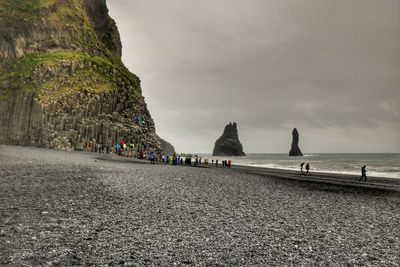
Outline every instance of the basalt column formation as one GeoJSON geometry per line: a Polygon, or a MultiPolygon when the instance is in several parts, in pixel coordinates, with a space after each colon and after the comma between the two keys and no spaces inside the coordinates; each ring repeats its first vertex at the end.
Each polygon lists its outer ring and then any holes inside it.
{"type": "Polygon", "coordinates": [[[126,142],[161,151],[160,139],[155,132],[155,127],[143,97],[139,78],[128,70],[121,61],[121,43],[118,30],[113,20],[109,16],[105,0],[1,0],[0,5],[0,143],[4,144],[36,146],[71,150],[82,149],[87,142],[112,145],[124,138],[126,142]]]}

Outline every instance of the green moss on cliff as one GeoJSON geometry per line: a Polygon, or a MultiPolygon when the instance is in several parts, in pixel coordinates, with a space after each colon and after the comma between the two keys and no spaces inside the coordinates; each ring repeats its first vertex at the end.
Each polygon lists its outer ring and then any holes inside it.
{"type": "MultiPolygon", "coordinates": [[[[47,47],[52,51],[32,53],[2,65],[0,61],[0,95],[3,99],[11,93],[23,91],[36,93],[42,102],[56,100],[62,96],[76,93],[81,90],[97,93],[118,90],[131,93],[137,96],[141,96],[140,80],[125,67],[116,53],[107,49],[105,44],[99,39],[93,26],[85,5],[82,0],[0,0],[0,26],[12,25],[12,35],[7,36],[6,41],[17,35],[32,41],[40,36],[41,52],[47,47]],[[68,64],[72,62],[80,67],[72,66],[73,70],[69,70],[68,64]],[[59,51],[54,51],[54,47],[58,47],[59,51]],[[43,38],[47,33],[50,38],[43,38]],[[32,32],[38,34],[30,36],[32,32]]],[[[25,52],[33,50],[26,49],[25,52]]]]}
{"type": "Polygon", "coordinates": [[[0,84],[9,83],[6,90],[3,88],[2,96],[8,95],[6,91],[17,91],[34,92],[42,102],[47,102],[59,99],[62,96],[67,96],[71,94],[75,94],[82,90],[94,93],[108,92],[119,89],[123,89],[137,96],[141,95],[140,81],[137,76],[129,72],[122,63],[115,63],[103,57],[93,56],[82,52],[68,51],[58,51],[54,52],[45,52],[30,54],[18,60],[11,68],[9,72],[4,72],[0,77],[0,84]]]}
{"type": "MultiPolygon", "coordinates": [[[[88,51],[92,50],[97,51],[101,54],[108,54],[103,44],[99,41],[94,30],[82,1],[83,0],[0,0],[0,24],[12,25],[15,32],[36,31],[43,29],[58,29],[60,33],[69,39],[70,45],[75,44],[79,47],[85,48],[84,50],[88,51]]],[[[51,38],[47,42],[51,43],[51,38]]],[[[42,43],[47,41],[43,39],[42,43]]]]}
{"type": "Polygon", "coordinates": [[[55,3],[55,0],[2,0],[2,7],[3,7],[5,11],[12,12],[18,11],[31,12],[38,10],[38,9],[47,8],[51,6],[55,3]]]}

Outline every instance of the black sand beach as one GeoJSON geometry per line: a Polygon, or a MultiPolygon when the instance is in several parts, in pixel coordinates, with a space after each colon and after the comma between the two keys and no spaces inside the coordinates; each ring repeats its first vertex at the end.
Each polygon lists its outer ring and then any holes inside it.
{"type": "Polygon", "coordinates": [[[373,178],[367,186],[358,186],[350,177],[326,174],[314,174],[305,181],[303,176],[287,171],[247,168],[233,169],[200,168],[143,164],[120,158],[80,152],[65,152],[32,148],[0,146],[0,266],[75,265],[111,265],[138,266],[149,265],[172,266],[214,266],[218,265],[235,266],[313,266],[317,265],[328,266],[400,266],[400,196],[398,180],[373,178]]]}

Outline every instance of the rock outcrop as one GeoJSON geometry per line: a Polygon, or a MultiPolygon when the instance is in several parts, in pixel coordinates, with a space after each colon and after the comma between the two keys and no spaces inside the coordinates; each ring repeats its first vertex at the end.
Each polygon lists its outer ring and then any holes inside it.
{"type": "Polygon", "coordinates": [[[2,0],[0,4],[0,144],[26,145],[73,150],[83,148],[86,142],[112,145],[124,138],[129,143],[161,151],[161,142],[155,131],[155,127],[141,92],[140,79],[126,68],[121,61],[121,44],[118,30],[113,20],[109,17],[105,0],[2,0]]]}
{"type": "Polygon", "coordinates": [[[245,153],[243,151],[243,147],[239,140],[237,128],[237,124],[235,123],[229,123],[225,128],[222,136],[216,140],[213,152],[213,156],[245,156],[245,153]]]}
{"type": "Polygon", "coordinates": [[[161,146],[162,152],[166,155],[172,155],[176,153],[174,146],[168,142],[163,139],[161,139],[161,146]]]}
{"type": "Polygon", "coordinates": [[[292,136],[293,136],[292,142],[291,149],[289,153],[289,156],[303,156],[303,155],[298,145],[299,141],[299,136],[298,132],[296,128],[294,128],[292,132],[292,136]]]}

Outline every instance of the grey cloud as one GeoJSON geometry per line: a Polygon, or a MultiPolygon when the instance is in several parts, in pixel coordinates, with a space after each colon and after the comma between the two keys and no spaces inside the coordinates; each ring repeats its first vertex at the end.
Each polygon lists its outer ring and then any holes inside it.
{"type": "Polygon", "coordinates": [[[123,42],[123,60],[132,71],[141,77],[144,94],[159,134],[176,146],[178,151],[195,152],[210,152],[215,139],[220,135],[225,124],[230,121],[238,121],[240,136],[247,152],[285,152],[290,142],[290,131],[292,127],[299,127],[303,142],[313,152],[378,152],[383,151],[400,152],[399,124],[400,101],[400,1],[394,0],[308,0],[300,1],[278,0],[253,0],[183,1],[107,0],[112,16],[117,22],[123,42]]]}

